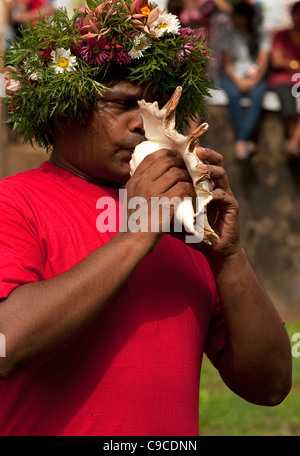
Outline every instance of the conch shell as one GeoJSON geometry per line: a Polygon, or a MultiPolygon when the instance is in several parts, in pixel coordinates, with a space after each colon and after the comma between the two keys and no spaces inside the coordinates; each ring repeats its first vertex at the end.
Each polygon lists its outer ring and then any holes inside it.
{"type": "Polygon", "coordinates": [[[206,210],[208,204],[212,199],[211,191],[212,187],[210,177],[207,171],[196,168],[198,164],[202,163],[195,151],[197,142],[202,135],[208,128],[208,123],[202,123],[192,134],[185,136],[178,133],[175,129],[175,111],[182,92],[182,87],[177,87],[173,95],[163,108],[159,109],[157,102],[149,103],[144,100],[138,101],[143,121],[145,136],[147,140],[139,144],[135,149],[130,162],[131,175],[147,155],[163,148],[174,150],[181,156],[192,179],[197,198],[197,209],[195,210],[194,205],[191,198],[184,198],[175,208],[174,219],[182,223],[187,231],[195,236],[195,242],[199,242],[196,238],[210,245],[219,240],[218,236],[209,224],[207,217],[206,210]],[[202,226],[197,228],[197,222],[199,214],[202,214],[201,220],[202,226]]]}

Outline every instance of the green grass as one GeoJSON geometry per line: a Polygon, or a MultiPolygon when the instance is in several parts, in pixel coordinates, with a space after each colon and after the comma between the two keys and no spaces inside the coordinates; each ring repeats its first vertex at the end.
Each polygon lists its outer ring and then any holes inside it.
{"type": "MultiPolygon", "coordinates": [[[[249,403],[240,398],[229,390],[224,384],[215,368],[211,364],[205,357],[203,364],[200,389],[200,436],[300,436],[300,356],[298,357],[293,357],[293,383],[291,391],[285,400],[279,405],[275,407],[267,407],[257,406],[249,403]]],[[[294,323],[287,323],[286,327],[289,334],[292,347],[296,343],[291,340],[293,333],[300,333],[300,323],[292,322],[294,323]]],[[[300,347],[298,351],[300,355],[300,347]]]]}

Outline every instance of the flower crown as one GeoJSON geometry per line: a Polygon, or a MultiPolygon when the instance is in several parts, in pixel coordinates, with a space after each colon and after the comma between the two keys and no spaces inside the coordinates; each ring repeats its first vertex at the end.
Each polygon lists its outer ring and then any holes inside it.
{"type": "Polygon", "coordinates": [[[150,87],[166,100],[177,86],[181,85],[183,89],[177,116],[177,128],[182,131],[189,118],[205,112],[203,99],[212,86],[206,75],[208,49],[205,45],[205,37],[202,31],[182,27],[177,16],[161,11],[156,5],[145,0],[87,0],[87,7],[77,9],[70,20],[65,9],[58,9],[50,20],[41,19],[37,22],[31,23],[28,29],[20,31],[21,36],[12,44],[5,57],[5,62],[9,69],[6,84],[9,113],[8,121],[13,122],[17,132],[23,135],[25,141],[35,142],[42,147],[51,148],[54,138],[54,121],[75,118],[84,120],[84,116],[108,88],[104,81],[121,78],[123,74],[130,81],[150,87]]]}

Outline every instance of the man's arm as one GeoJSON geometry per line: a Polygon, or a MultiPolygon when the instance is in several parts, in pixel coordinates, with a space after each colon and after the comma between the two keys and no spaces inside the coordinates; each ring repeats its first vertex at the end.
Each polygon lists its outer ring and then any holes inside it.
{"type": "MultiPolygon", "coordinates": [[[[108,243],[94,251],[78,264],[69,270],[51,279],[25,284],[13,290],[8,297],[0,303],[0,333],[4,334],[6,339],[6,357],[0,358],[0,378],[5,378],[30,363],[39,363],[49,358],[86,328],[109,302],[122,286],[145,256],[157,246],[163,236],[161,232],[120,232],[108,243]]],[[[172,151],[161,150],[149,157],[130,180],[127,186],[128,198],[137,195],[143,195],[146,199],[156,195],[172,196],[177,195],[186,195],[188,190],[192,195],[193,189],[188,173],[172,151]],[[147,181],[141,181],[140,177],[147,175],[147,181]]]]}
{"type": "Polygon", "coordinates": [[[126,280],[145,255],[148,248],[139,237],[139,233],[118,233],[111,241],[93,252],[81,262],[69,270],[56,277],[44,281],[28,283],[13,290],[7,299],[0,303],[0,332],[6,336],[6,358],[0,358],[0,377],[5,378],[29,363],[39,362],[51,356],[59,349],[82,331],[101,311],[126,280]]]}
{"type": "Polygon", "coordinates": [[[220,237],[220,242],[204,250],[215,278],[222,306],[226,328],[226,344],[223,351],[219,354],[216,364],[225,383],[236,393],[245,399],[251,402],[264,405],[275,405],[282,401],[289,392],[291,385],[291,352],[289,338],[282,322],[270,299],[260,284],[247,259],[245,252],[240,243],[239,233],[238,204],[231,191],[226,174],[222,166],[222,156],[211,150],[199,148],[198,153],[200,158],[212,163],[206,167],[210,173],[214,183],[213,198],[211,209],[217,208],[219,212],[215,227],[220,237]]]}
{"type": "Polygon", "coordinates": [[[218,357],[216,365],[225,383],[237,394],[250,402],[262,405],[276,405],[282,401],[289,392],[291,385],[291,350],[288,336],[284,326],[277,313],[272,303],[258,281],[247,259],[245,252],[242,250],[223,262],[222,271],[217,275],[216,279],[223,310],[227,333],[225,349],[218,357]]]}

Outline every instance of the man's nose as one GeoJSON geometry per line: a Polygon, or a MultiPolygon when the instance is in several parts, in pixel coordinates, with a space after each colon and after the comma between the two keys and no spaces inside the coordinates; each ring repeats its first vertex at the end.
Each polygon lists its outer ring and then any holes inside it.
{"type": "Polygon", "coordinates": [[[139,109],[137,109],[132,113],[128,126],[129,130],[133,133],[137,133],[143,136],[145,135],[143,124],[143,120],[139,109]]]}

